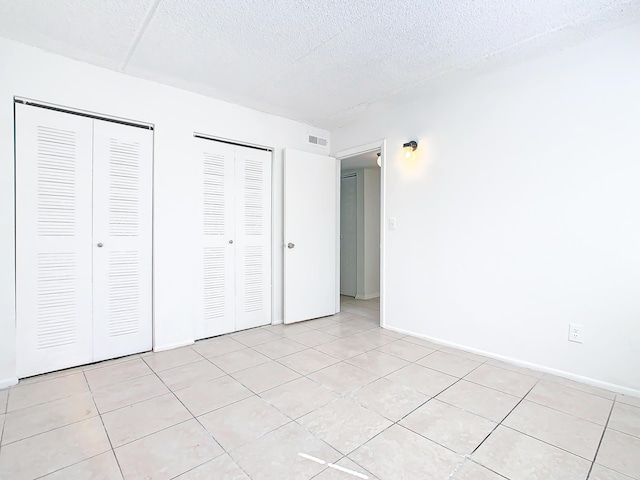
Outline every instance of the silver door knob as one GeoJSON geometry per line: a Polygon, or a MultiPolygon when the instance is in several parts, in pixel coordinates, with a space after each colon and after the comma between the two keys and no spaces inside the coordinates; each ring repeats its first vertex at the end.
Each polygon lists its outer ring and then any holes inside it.
{"type": "Polygon", "coordinates": [[[97,247],[102,248],[103,247],[103,243],[99,243],[98,242],[97,247]]]}
{"type": "Polygon", "coordinates": [[[228,240],[230,241],[227,243],[232,244],[235,242],[233,240],[228,240]]]}
{"type": "Polygon", "coordinates": [[[290,242],[290,243],[287,244],[287,246],[289,249],[293,249],[295,246],[295,244],[290,242]]]}

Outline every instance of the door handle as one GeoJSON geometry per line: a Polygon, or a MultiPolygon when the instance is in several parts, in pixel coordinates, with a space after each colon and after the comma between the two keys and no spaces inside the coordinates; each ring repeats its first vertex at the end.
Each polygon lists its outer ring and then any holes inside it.
{"type": "Polygon", "coordinates": [[[229,240],[228,242],[229,244],[233,244],[235,242],[233,240],[229,240]]]}
{"type": "Polygon", "coordinates": [[[103,243],[99,243],[98,242],[97,247],[102,248],[103,247],[103,243]]]}
{"type": "Polygon", "coordinates": [[[287,246],[289,249],[293,249],[295,246],[295,244],[290,242],[290,243],[287,244],[287,246]]]}

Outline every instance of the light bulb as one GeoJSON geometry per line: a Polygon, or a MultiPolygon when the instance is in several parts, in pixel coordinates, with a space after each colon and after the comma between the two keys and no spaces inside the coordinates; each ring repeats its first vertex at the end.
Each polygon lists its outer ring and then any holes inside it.
{"type": "Polygon", "coordinates": [[[381,166],[381,154],[378,154],[377,159],[377,164],[380,168],[381,166]]]}
{"type": "Polygon", "coordinates": [[[412,156],[412,149],[410,147],[406,147],[408,148],[405,148],[404,156],[406,159],[410,159],[412,156]]]}

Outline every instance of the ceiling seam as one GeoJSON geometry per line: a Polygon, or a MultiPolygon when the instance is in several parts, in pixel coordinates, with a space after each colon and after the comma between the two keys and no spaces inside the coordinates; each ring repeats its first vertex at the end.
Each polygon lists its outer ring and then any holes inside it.
{"type": "Polygon", "coordinates": [[[154,0],[154,1],[147,12],[140,26],[137,31],[133,41],[123,61],[120,66],[119,70],[122,71],[125,69],[134,53],[157,9],[159,5],[161,0],[154,0]]]}

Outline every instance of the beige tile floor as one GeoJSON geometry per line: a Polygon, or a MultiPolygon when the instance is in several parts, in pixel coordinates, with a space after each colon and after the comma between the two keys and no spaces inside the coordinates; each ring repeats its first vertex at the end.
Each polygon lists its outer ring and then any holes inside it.
{"type": "Polygon", "coordinates": [[[138,355],[27,379],[9,390],[0,391],[0,479],[13,480],[44,478],[50,480],[172,479],[191,480],[201,479],[384,480],[505,480],[640,480],[640,400],[619,395],[378,328],[379,303],[344,298],[342,314],[289,326],[269,326],[211,339],[171,351],[138,355]]]}

